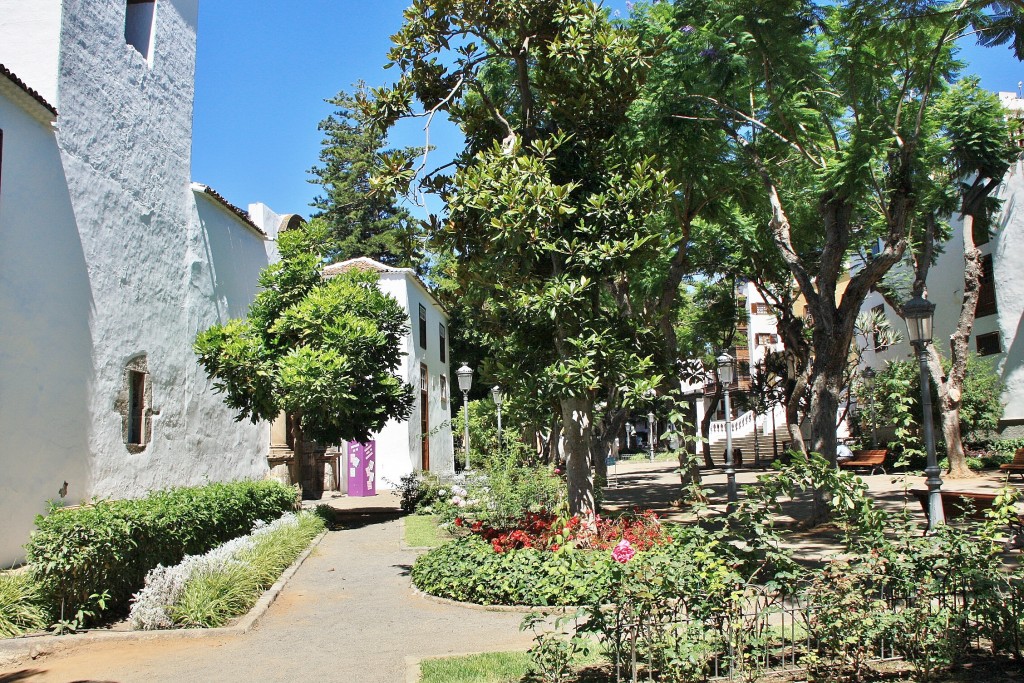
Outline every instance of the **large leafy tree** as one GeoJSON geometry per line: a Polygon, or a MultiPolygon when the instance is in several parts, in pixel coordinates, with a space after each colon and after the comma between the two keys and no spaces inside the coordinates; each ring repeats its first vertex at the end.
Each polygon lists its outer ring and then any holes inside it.
{"type": "Polygon", "coordinates": [[[857,1],[825,3],[796,0],[774,3],[689,0],[676,3],[676,31],[690,38],[679,58],[689,60],[687,88],[690,104],[677,115],[695,125],[715,125],[724,132],[732,157],[742,161],[760,184],[761,203],[769,212],[768,229],[776,252],[792,276],[813,319],[810,369],[812,448],[835,461],[836,419],[856,318],[866,295],[904,254],[918,195],[929,181],[927,116],[957,71],[952,47],[975,17],[967,3],[857,1]],[[862,249],[868,256],[844,283],[851,257],[862,249]],[[881,248],[864,250],[877,241],[881,248]]]}
{"type": "Polygon", "coordinates": [[[432,117],[442,112],[463,129],[467,146],[456,162],[453,177],[436,173],[419,158],[401,152],[384,156],[378,192],[403,191],[414,178],[447,199],[447,217],[433,221],[433,236],[438,246],[456,256],[462,295],[473,302],[493,344],[494,367],[511,373],[499,378],[505,386],[518,381],[518,370],[528,374],[533,385],[545,384],[560,413],[566,448],[570,509],[588,518],[594,514],[594,485],[591,473],[595,406],[601,400],[605,414],[634,400],[661,381],[651,364],[656,328],[633,310],[628,278],[658,257],[661,231],[653,217],[662,215],[671,188],[663,170],[627,145],[628,112],[647,71],[650,59],[636,33],[611,23],[605,10],[589,0],[519,0],[511,2],[421,0],[413,4],[388,56],[401,72],[394,86],[375,91],[366,111],[385,129],[404,116],[432,117]]]}
{"type": "MultiPolygon", "coordinates": [[[[951,88],[940,97],[931,122],[934,139],[931,149],[936,161],[931,186],[923,193],[912,234],[913,247],[908,253],[908,271],[912,274],[911,295],[925,293],[930,267],[951,234],[945,222],[949,216],[959,214],[961,221],[959,235],[964,256],[964,276],[963,295],[956,326],[949,338],[948,368],[944,365],[939,343],[929,346],[928,368],[937,390],[943,434],[949,457],[949,475],[954,478],[971,476],[963,444],[961,418],[970,353],[969,346],[981,289],[982,256],[975,239],[975,234],[986,234],[1000,203],[992,196],[1020,152],[1013,140],[1007,114],[995,95],[981,89],[976,79],[966,79],[951,88]]],[[[883,282],[879,289],[898,312],[903,289],[898,275],[883,282]]]]}
{"type": "Polygon", "coordinates": [[[395,374],[400,364],[408,318],[398,302],[378,289],[375,274],[356,271],[346,272],[326,280],[322,275],[323,255],[330,243],[329,230],[321,221],[313,221],[279,235],[280,261],[266,268],[260,275],[260,290],[245,317],[200,332],[194,345],[200,363],[214,381],[215,390],[225,394],[226,405],[238,411],[238,419],[273,421],[282,411],[292,413],[296,448],[307,438],[326,444],[349,440],[365,441],[390,419],[406,419],[412,404],[412,389],[395,374]]]}
{"type": "Polygon", "coordinates": [[[314,199],[313,207],[319,211],[315,216],[323,219],[329,227],[331,236],[326,255],[332,262],[358,257],[369,257],[391,266],[420,268],[423,264],[423,235],[419,223],[404,208],[397,206],[392,196],[372,192],[370,182],[377,154],[387,152],[385,135],[369,124],[357,103],[366,96],[364,85],[358,84],[353,94],[343,91],[328,101],[337,109],[318,125],[324,135],[319,164],[309,171],[315,178],[310,181],[321,186],[323,193],[314,199]]]}

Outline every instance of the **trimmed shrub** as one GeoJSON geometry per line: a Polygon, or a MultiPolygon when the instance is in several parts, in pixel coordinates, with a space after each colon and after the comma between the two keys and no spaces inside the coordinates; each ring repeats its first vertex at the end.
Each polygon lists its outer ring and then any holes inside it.
{"type": "Polygon", "coordinates": [[[47,516],[36,517],[37,528],[27,546],[27,554],[44,599],[55,614],[72,613],[88,605],[90,595],[108,592],[107,610],[124,611],[133,593],[143,586],[146,573],[157,565],[171,566],[180,562],[184,556],[202,554],[222,543],[249,532],[257,520],[272,521],[295,507],[295,490],[273,481],[242,481],[156,491],[141,499],[101,501],[86,507],[54,510],[47,516]]]}
{"type": "Polygon", "coordinates": [[[554,553],[532,548],[524,548],[496,554],[488,542],[475,534],[446,543],[417,558],[412,570],[413,584],[426,593],[451,599],[482,604],[543,606],[581,604],[607,583],[608,565],[607,554],[569,549],[554,553]]]}

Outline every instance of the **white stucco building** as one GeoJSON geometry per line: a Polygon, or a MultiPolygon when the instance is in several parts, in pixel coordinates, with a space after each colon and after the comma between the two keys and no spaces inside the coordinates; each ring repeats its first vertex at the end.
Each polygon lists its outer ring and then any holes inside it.
{"type": "Polygon", "coordinates": [[[269,426],[236,421],[195,360],[191,345],[198,331],[243,314],[256,291],[258,273],[276,254],[273,241],[280,226],[292,220],[257,204],[244,213],[204,186],[191,183],[190,172],[198,0],[0,0],[0,183],[0,428],[6,434],[0,455],[0,567],[19,561],[35,515],[66,490],[65,503],[77,503],[92,497],[132,497],[157,487],[266,476],[269,426]]]}
{"type": "Polygon", "coordinates": [[[391,267],[369,258],[356,258],[326,267],[323,272],[326,278],[351,269],[365,270],[377,273],[379,289],[397,300],[409,316],[410,326],[402,350],[406,354],[397,373],[415,389],[415,398],[412,414],[406,422],[389,421],[381,431],[372,437],[376,442],[377,488],[394,488],[406,474],[423,471],[454,473],[454,454],[450,415],[451,375],[448,343],[449,335],[449,316],[412,269],[391,267]]]}
{"type": "MultiPolygon", "coordinates": [[[[1005,386],[1003,397],[1005,405],[1001,427],[1005,436],[1024,435],[1024,336],[1021,329],[1024,318],[1024,215],[1019,207],[1024,200],[1024,160],[1019,159],[1010,168],[1003,182],[993,195],[1003,203],[987,231],[983,226],[976,226],[974,238],[982,255],[983,274],[974,327],[969,344],[971,351],[981,356],[993,358],[1005,386]]],[[[964,276],[963,224],[959,214],[950,218],[951,236],[928,273],[928,299],[936,304],[933,339],[944,356],[949,356],[949,337],[955,329],[963,300],[964,276]]],[[[863,355],[866,366],[880,367],[888,360],[908,358],[911,354],[910,344],[905,341],[892,346],[876,348],[870,345],[863,355]]],[[[862,307],[863,311],[876,310],[884,312],[892,326],[906,334],[905,322],[884,302],[880,293],[871,292],[862,307]]],[[[1024,100],[1016,93],[1000,92],[999,99],[1015,118],[1024,118],[1024,100]]]]}

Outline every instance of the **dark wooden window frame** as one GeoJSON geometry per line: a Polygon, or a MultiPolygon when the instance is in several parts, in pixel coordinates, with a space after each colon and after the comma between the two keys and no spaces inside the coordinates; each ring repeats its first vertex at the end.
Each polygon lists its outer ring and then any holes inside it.
{"type": "Polygon", "coordinates": [[[427,340],[427,322],[426,309],[423,304],[418,304],[419,326],[419,346],[423,349],[428,349],[427,340]]]}
{"type": "Polygon", "coordinates": [[[976,351],[979,356],[994,355],[1002,352],[1001,340],[999,331],[977,335],[975,339],[976,351]]]}

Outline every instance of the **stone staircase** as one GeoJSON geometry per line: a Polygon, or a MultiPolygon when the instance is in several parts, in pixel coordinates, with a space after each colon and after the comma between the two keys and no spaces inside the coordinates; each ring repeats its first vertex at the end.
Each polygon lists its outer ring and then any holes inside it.
{"type": "MultiPolygon", "coordinates": [[[[774,431],[772,412],[755,416],[751,410],[732,420],[732,441],[734,449],[742,449],[743,465],[752,465],[755,461],[755,429],[757,433],[757,443],[762,463],[769,463],[773,458],[773,435],[777,440],[781,451],[782,443],[790,440],[786,428],[785,413],[783,408],[777,406],[774,410],[774,431]]],[[[726,443],[725,421],[715,421],[710,424],[709,437],[712,457],[716,464],[722,464],[726,443]]]]}

